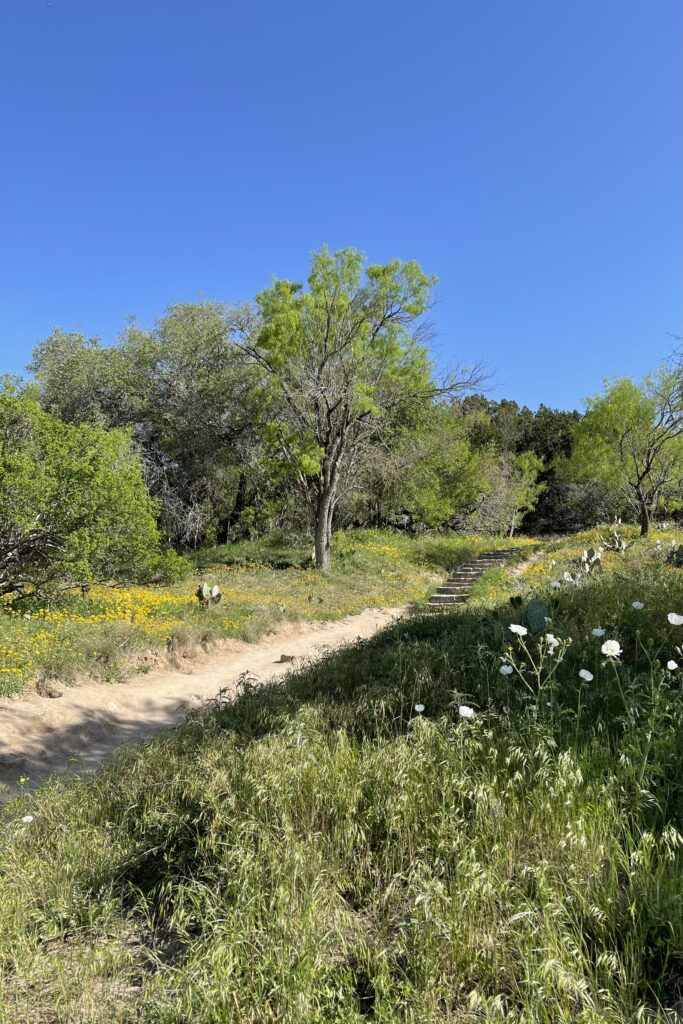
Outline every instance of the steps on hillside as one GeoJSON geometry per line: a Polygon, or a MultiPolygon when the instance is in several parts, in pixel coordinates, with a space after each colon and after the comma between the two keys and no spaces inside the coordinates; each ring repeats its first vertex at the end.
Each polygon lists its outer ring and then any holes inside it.
{"type": "Polygon", "coordinates": [[[470,594],[473,583],[489,568],[503,563],[515,549],[506,549],[484,553],[471,562],[458,566],[445,583],[439,586],[429,600],[427,606],[429,610],[443,610],[458,604],[466,602],[470,594]]]}

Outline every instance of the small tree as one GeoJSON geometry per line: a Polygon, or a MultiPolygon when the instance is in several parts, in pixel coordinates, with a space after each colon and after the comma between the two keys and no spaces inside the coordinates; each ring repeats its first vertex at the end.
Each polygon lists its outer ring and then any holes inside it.
{"type": "Polygon", "coordinates": [[[659,506],[680,495],[683,476],[683,378],[680,370],[663,367],[657,374],[646,377],[641,386],[628,378],[606,383],[603,394],[588,399],[586,415],[576,428],[572,456],[558,468],[564,479],[596,481],[630,506],[638,518],[642,536],[647,535],[652,517],[659,506]]]}
{"type": "Polygon", "coordinates": [[[60,580],[72,586],[100,580],[141,580],[181,573],[184,562],[171,553],[161,556],[155,516],[156,510],[146,491],[139,462],[127,433],[89,425],[76,426],[62,423],[43,411],[34,399],[7,388],[0,395],[0,594],[40,590],[50,583],[60,580]]]}
{"type": "Polygon", "coordinates": [[[332,254],[325,248],[313,257],[307,292],[300,285],[282,279],[256,297],[262,314],[262,328],[244,348],[265,374],[264,397],[270,408],[269,438],[284,468],[295,477],[314,528],[316,564],[324,570],[329,569],[332,520],[341,491],[350,485],[369,444],[381,436],[400,417],[405,418],[438,395],[459,390],[473,382],[461,379],[437,385],[432,378],[430,360],[422,342],[425,326],[422,317],[430,305],[435,278],[425,275],[415,262],[392,261],[386,264],[365,266],[362,254],[351,248],[332,254]]]}

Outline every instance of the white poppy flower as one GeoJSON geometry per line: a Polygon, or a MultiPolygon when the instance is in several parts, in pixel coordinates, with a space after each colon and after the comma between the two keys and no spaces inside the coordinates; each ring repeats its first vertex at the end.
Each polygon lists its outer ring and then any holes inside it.
{"type": "Polygon", "coordinates": [[[678,664],[675,660],[672,659],[667,662],[667,667],[670,671],[674,671],[675,670],[679,667],[678,664]]]}
{"type": "Polygon", "coordinates": [[[605,634],[605,630],[599,627],[597,628],[592,629],[592,635],[596,637],[600,637],[604,635],[605,634]]]}
{"type": "Polygon", "coordinates": [[[604,655],[611,658],[617,658],[622,654],[622,650],[618,641],[616,640],[607,640],[602,645],[601,650],[604,655]]]}
{"type": "Polygon", "coordinates": [[[33,816],[29,814],[22,817],[21,821],[26,824],[30,824],[34,820],[33,816]]]}
{"type": "Polygon", "coordinates": [[[461,705],[458,709],[459,715],[464,718],[469,719],[473,718],[475,715],[474,709],[466,705],[461,705]]]}
{"type": "Polygon", "coordinates": [[[632,607],[637,610],[642,610],[644,607],[644,603],[636,600],[632,602],[632,607]]]}
{"type": "Polygon", "coordinates": [[[502,707],[502,709],[503,713],[507,715],[510,713],[510,707],[506,705],[502,707]]]}
{"type": "Polygon", "coordinates": [[[585,669],[581,669],[578,674],[580,678],[586,681],[592,681],[594,678],[593,674],[589,671],[585,669]]]}
{"type": "Polygon", "coordinates": [[[673,612],[670,612],[667,617],[669,622],[670,623],[678,626],[683,625],[683,615],[678,614],[673,612]]]}
{"type": "Polygon", "coordinates": [[[556,647],[560,645],[560,640],[551,633],[547,633],[545,637],[546,642],[551,651],[554,651],[556,647]]]}
{"type": "Polygon", "coordinates": [[[414,710],[419,714],[423,713],[425,709],[425,705],[420,703],[416,703],[414,706],[414,710]]]}
{"type": "Polygon", "coordinates": [[[503,664],[500,668],[500,674],[505,675],[509,675],[513,673],[513,667],[508,664],[503,664]]]}
{"type": "Polygon", "coordinates": [[[528,631],[526,627],[518,624],[513,624],[509,626],[510,631],[522,637],[527,635],[528,631]]]}
{"type": "Polygon", "coordinates": [[[560,589],[562,585],[560,581],[558,580],[552,580],[550,583],[550,587],[553,589],[560,589]]]}

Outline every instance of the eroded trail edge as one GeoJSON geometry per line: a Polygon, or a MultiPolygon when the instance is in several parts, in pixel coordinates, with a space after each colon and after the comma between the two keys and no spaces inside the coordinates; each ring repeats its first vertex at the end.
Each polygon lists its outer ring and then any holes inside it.
{"type": "Polygon", "coordinates": [[[404,609],[371,609],[335,622],[287,624],[280,631],[253,644],[231,642],[180,669],[159,668],[121,683],[87,682],[77,687],[65,688],[62,696],[55,700],[32,693],[0,702],[0,800],[9,798],[18,791],[20,777],[28,777],[32,785],[51,772],[82,771],[100,766],[122,743],[137,740],[157,730],[177,726],[189,711],[216,696],[221,688],[234,693],[239,676],[247,671],[263,683],[289,673],[302,659],[315,660],[331,649],[368,637],[403,615],[404,609]],[[293,661],[279,662],[282,655],[293,656],[293,661]]]}

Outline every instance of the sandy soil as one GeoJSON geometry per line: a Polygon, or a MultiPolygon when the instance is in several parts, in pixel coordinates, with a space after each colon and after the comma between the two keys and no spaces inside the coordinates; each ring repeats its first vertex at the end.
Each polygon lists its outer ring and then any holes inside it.
{"type": "Polygon", "coordinates": [[[26,776],[34,784],[51,771],[79,771],[97,767],[124,742],[138,739],[155,730],[176,726],[188,711],[216,695],[220,689],[234,690],[238,678],[244,671],[264,682],[290,672],[302,658],[313,659],[340,645],[370,636],[401,615],[402,609],[369,610],[332,623],[287,624],[277,633],[253,644],[234,642],[188,663],[184,669],[158,668],[122,683],[89,682],[75,687],[64,687],[61,697],[51,698],[34,693],[0,701],[0,801],[17,793],[19,777],[26,776]],[[279,662],[282,655],[294,656],[294,661],[279,662]]]}

